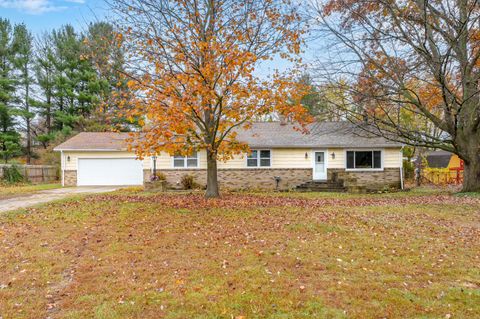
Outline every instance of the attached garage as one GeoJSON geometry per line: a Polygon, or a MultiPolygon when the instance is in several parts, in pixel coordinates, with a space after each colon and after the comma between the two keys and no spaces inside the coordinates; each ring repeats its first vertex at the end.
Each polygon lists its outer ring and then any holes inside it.
{"type": "Polygon", "coordinates": [[[142,161],[137,160],[134,158],[78,158],[77,179],[77,186],[91,186],[114,185],[143,185],[143,172],[142,161]]]}
{"type": "Polygon", "coordinates": [[[124,186],[143,185],[144,181],[150,178],[152,167],[152,161],[150,157],[146,157],[143,159],[138,159],[135,153],[128,151],[128,146],[125,140],[129,137],[128,133],[111,133],[107,132],[97,133],[84,132],[73,137],[55,148],[61,156],[62,185],[67,186],[124,186]]]}

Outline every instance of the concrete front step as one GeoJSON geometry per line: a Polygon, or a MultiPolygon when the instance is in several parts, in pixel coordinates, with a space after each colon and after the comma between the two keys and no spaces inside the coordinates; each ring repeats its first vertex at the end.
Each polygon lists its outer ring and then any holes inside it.
{"type": "Polygon", "coordinates": [[[308,191],[329,192],[342,192],[346,191],[346,189],[343,184],[343,182],[323,181],[309,181],[297,186],[296,189],[298,191],[308,191]]]}
{"type": "Polygon", "coordinates": [[[303,188],[296,188],[296,191],[299,192],[346,192],[346,189],[344,188],[331,188],[321,189],[303,188]]]}

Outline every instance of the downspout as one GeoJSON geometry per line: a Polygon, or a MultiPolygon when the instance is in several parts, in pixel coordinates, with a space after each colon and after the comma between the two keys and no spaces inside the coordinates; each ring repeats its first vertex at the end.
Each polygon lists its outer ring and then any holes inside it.
{"type": "Polygon", "coordinates": [[[401,186],[401,190],[404,190],[404,185],[403,168],[403,152],[404,144],[401,148],[400,153],[400,163],[401,161],[400,170],[400,176],[401,186]]]}
{"type": "Polygon", "coordinates": [[[64,168],[64,155],[62,150],[60,151],[61,153],[61,166],[62,182],[62,187],[66,186],[65,185],[65,181],[64,168]]]}

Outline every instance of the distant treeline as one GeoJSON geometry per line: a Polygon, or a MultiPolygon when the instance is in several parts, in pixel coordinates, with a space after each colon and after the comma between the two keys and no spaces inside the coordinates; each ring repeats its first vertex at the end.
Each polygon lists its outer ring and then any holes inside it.
{"type": "Polygon", "coordinates": [[[12,25],[7,19],[0,19],[0,158],[5,162],[12,158],[22,156],[28,164],[36,155],[34,149],[48,148],[51,143],[60,141],[75,131],[93,130],[98,131],[107,130],[120,123],[121,119],[114,120],[109,115],[115,107],[115,98],[128,93],[127,87],[119,75],[124,67],[124,54],[116,42],[116,32],[111,24],[103,22],[91,23],[85,32],[77,32],[70,24],[35,38],[24,24],[12,25]]]}

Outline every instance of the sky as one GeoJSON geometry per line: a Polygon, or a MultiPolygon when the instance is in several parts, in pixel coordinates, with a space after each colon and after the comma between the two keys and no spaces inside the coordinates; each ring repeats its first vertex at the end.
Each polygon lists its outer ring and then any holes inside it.
{"type": "MultiPolygon", "coordinates": [[[[0,0],[0,17],[9,19],[12,24],[19,23],[25,23],[34,36],[38,36],[45,32],[49,32],[53,29],[57,29],[66,24],[71,24],[79,31],[85,30],[89,22],[101,20],[105,18],[108,12],[107,5],[104,0],[0,0]]],[[[292,66],[283,60],[276,58],[274,61],[266,62],[258,66],[257,71],[264,76],[270,74],[276,69],[283,71],[292,66]]],[[[302,55],[306,61],[311,57],[311,50],[306,49],[307,54],[302,55]]]]}
{"type": "Polygon", "coordinates": [[[55,28],[58,28],[65,24],[70,24],[81,29],[85,27],[90,22],[103,19],[107,11],[105,3],[101,0],[0,0],[0,17],[9,19],[12,23],[25,23],[34,35],[38,35],[46,31],[50,31],[55,28]]]}

